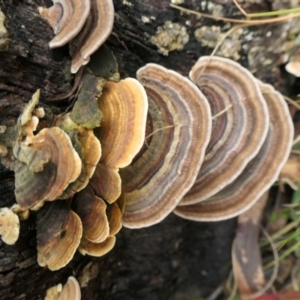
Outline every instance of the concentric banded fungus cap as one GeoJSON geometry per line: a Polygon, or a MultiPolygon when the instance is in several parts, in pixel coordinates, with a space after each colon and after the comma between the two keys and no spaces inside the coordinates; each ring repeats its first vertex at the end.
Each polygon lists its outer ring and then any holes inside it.
{"type": "Polygon", "coordinates": [[[11,209],[7,208],[1,208],[0,211],[0,234],[2,238],[2,239],[6,244],[11,245],[15,244],[18,239],[19,235],[20,228],[19,219],[18,217],[11,209]]]}
{"type": "Polygon", "coordinates": [[[112,203],[114,204],[108,205],[107,210],[107,216],[109,224],[109,235],[111,236],[115,235],[121,230],[122,226],[122,213],[117,203],[112,203]]]}
{"type": "Polygon", "coordinates": [[[82,255],[86,255],[87,254],[91,256],[98,257],[100,257],[104,255],[113,249],[114,246],[116,241],[116,237],[114,236],[109,236],[106,240],[101,243],[93,243],[83,238],[79,246],[78,250],[82,255]]]}
{"type": "Polygon", "coordinates": [[[99,162],[101,155],[102,149],[101,151],[101,146],[99,141],[96,137],[91,129],[79,128],[78,131],[78,139],[83,148],[83,160],[82,158],[83,167],[85,171],[85,180],[79,185],[78,190],[80,190],[84,188],[88,183],[89,179],[91,178],[95,171],[98,162],[99,162]]]}
{"type": "Polygon", "coordinates": [[[200,221],[213,221],[227,219],[240,214],[248,209],[268,190],[277,178],[282,167],[286,161],[292,146],[293,136],[293,124],[286,104],[282,96],[269,85],[260,83],[261,90],[267,103],[270,117],[270,122],[267,137],[261,149],[255,158],[250,161],[242,173],[230,184],[213,196],[202,202],[193,205],[179,206],[174,210],[175,214],[188,219],[200,221]]]}
{"type": "Polygon", "coordinates": [[[104,88],[103,93],[99,100],[99,107],[103,114],[103,118],[100,129],[100,140],[102,147],[102,152],[101,163],[113,168],[122,168],[129,165],[142,146],[145,138],[145,131],[148,106],[148,102],[146,93],[142,85],[136,79],[128,78],[117,83],[107,82],[104,88]]]}
{"type": "Polygon", "coordinates": [[[87,187],[78,193],[74,195],[72,206],[73,210],[78,214],[82,222],[83,228],[83,236],[88,240],[95,243],[99,243],[104,241],[108,237],[109,233],[109,225],[106,213],[106,205],[104,201],[100,198],[95,196],[91,187],[87,185],[87,187]]]}
{"type": "Polygon", "coordinates": [[[147,125],[147,138],[144,146],[131,165],[124,169],[120,170],[126,206],[123,218],[123,226],[134,228],[145,227],[159,222],[167,216],[175,207],[183,196],[191,187],[197,175],[204,157],[204,153],[211,133],[211,114],[207,100],[195,85],[186,78],[175,72],[154,64],[149,64],[137,71],[138,79],[144,87],[148,96],[149,106],[147,125]]]}
{"type": "Polygon", "coordinates": [[[89,182],[89,184],[93,189],[97,196],[102,198],[109,203],[113,203],[120,197],[121,193],[121,179],[119,174],[118,169],[109,167],[101,163],[98,163],[95,171],[89,182]]]}
{"type": "Polygon", "coordinates": [[[79,216],[74,212],[70,210],[66,201],[56,201],[51,203],[46,203],[37,213],[37,238],[38,262],[41,267],[46,266],[51,270],[57,270],[65,266],[73,257],[76,250],[79,245],[82,235],[82,225],[79,216]]]}
{"type": "Polygon", "coordinates": [[[15,193],[17,203],[24,209],[31,208],[39,202],[46,200],[49,201],[54,200],[62,193],[69,183],[77,179],[81,171],[81,161],[78,154],[73,147],[69,137],[64,131],[57,127],[42,129],[37,135],[29,137],[23,142],[15,145],[14,150],[15,157],[24,162],[15,165],[15,193]],[[49,161],[45,163],[45,161],[41,161],[41,153],[48,153],[49,161]]]}
{"type": "Polygon", "coordinates": [[[82,31],[71,46],[71,54],[73,58],[72,62],[71,71],[72,73],[76,73],[81,66],[85,65],[89,62],[91,54],[93,54],[106,40],[109,36],[112,30],[114,21],[114,8],[112,0],[90,0],[91,4],[91,13],[82,31]]]}
{"type": "Polygon", "coordinates": [[[201,57],[194,66],[190,73],[191,80],[197,84],[200,89],[209,101],[213,117],[225,109],[228,109],[222,114],[213,119],[212,132],[210,142],[206,151],[205,158],[193,187],[182,200],[179,205],[187,205],[196,203],[204,200],[215,194],[235,179],[243,170],[247,164],[259,151],[266,137],[269,123],[268,109],[257,82],[253,75],[239,64],[228,59],[217,57],[201,57]]]}
{"type": "Polygon", "coordinates": [[[78,34],[84,25],[90,11],[90,0],[53,0],[54,5],[48,9],[40,7],[39,12],[46,17],[48,21],[53,28],[56,35],[49,43],[50,48],[54,48],[62,46],[66,44],[78,34]]]}
{"type": "Polygon", "coordinates": [[[58,300],[81,300],[81,290],[78,282],[75,277],[71,276],[68,279],[67,283],[63,286],[61,293],[59,295],[58,300]]]}

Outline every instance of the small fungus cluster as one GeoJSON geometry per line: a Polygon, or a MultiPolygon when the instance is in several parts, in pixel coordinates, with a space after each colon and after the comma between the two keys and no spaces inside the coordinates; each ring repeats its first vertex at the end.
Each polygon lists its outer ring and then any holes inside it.
{"type": "Polygon", "coordinates": [[[102,256],[114,247],[116,235],[122,226],[121,220],[124,203],[119,199],[121,195],[121,180],[118,169],[128,166],[143,144],[145,136],[146,119],[148,108],[147,96],[143,87],[136,79],[129,78],[116,82],[108,82],[103,78],[84,73],[78,99],[71,112],[55,116],[48,122],[39,122],[39,118],[46,118],[45,111],[37,107],[39,99],[39,90],[35,93],[19,117],[16,125],[4,127],[0,135],[1,153],[1,163],[15,172],[15,195],[18,208],[3,208],[0,213],[0,228],[3,240],[9,244],[15,244],[19,234],[19,219],[30,210],[36,210],[38,264],[53,270],[57,270],[68,264],[77,249],[82,255],[102,256]],[[82,110],[81,100],[85,101],[86,110],[82,110]]]}
{"type": "Polygon", "coordinates": [[[54,5],[52,7],[48,8],[39,7],[39,12],[46,18],[53,29],[56,35],[49,43],[50,48],[55,48],[60,47],[70,42],[70,52],[72,59],[71,72],[76,73],[80,67],[87,64],[90,60],[90,56],[103,44],[110,34],[112,30],[114,21],[114,8],[112,0],[53,0],[54,5]]]}

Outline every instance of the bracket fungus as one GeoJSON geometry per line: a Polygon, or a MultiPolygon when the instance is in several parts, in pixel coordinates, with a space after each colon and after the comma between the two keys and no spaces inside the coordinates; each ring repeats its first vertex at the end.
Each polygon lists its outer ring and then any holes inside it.
{"type": "Polygon", "coordinates": [[[106,209],[107,207],[104,201],[100,198],[95,196],[92,187],[88,186],[78,193],[74,195],[74,198],[72,202],[72,207],[74,211],[78,214],[82,222],[83,230],[83,237],[90,241],[94,243],[99,243],[104,241],[108,237],[109,233],[109,225],[106,213],[106,209]]]}
{"type": "Polygon", "coordinates": [[[45,300],[81,300],[81,290],[78,282],[75,277],[71,276],[70,276],[67,281],[65,285],[63,287],[61,283],[55,286],[48,289],[46,295],[45,300]]]}
{"type": "Polygon", "coordinates": [[[15,155],[17,158],[20,157],[20,152],[24,151],[24,157],[29,154],[31,149],[34,149],[33,155],[29,156],[31,159],[26,161],[26,163],[17,163],[15,169],[15,193],[17,202],[21,207],[26,209],[31,208],[39,202],[55,200],[60,196],[69,184],[77,179],[81,171],[81,161],[77,153],[73,147],[69,137],[64,131],[57,127],[53,127],[44,129],[34,136],[25,140],[25,145],[21,144],[18,151],[15,155]],[[36,153],[49,153],[49,159],[41,166],[40,156],[36,153]],[[33,168],[42,168],[38,170],[33,168]],[[28,197],[29,193],[32,196],[28,197]]]}
{"type": "Polygon", "coordinates": [[[71,72],[76,73],[80,67],[88,63],[92,54],[104,43],[112,31],[114,20],[114,8],[112,0],[53,0],[54,5],[48,9],[47,8],[39,7],[39,11],[48,21],[54,30],[55,36],[49,43],[50,48],[54,48],[62,46],[74,39],[70,47],[70,52],[73,59],[72,60],[71,72]]]}
{"type": "Polygon", "coordinates": [[[241,174],[235,180],[211,197],[204,201],[195,204],[177,207],[174,212],[178,215],[184,218],[199,221],[216,221],[230,218],[238,215],[245,211],[253,205],[271,186],[277,178],[282,168],[288,157],[292,146],[294,129],[287,105],[284,99],[280,93],[274,90],[272,86],[259,82],[260,88],[268,107],[270,118],[270,122],[267,136],[259,152],[248,164],[241,174]]]}
{"type": "Polygon", "coordinates": [[[6,244],[11,245],[15,244],[18,239],[19,235],[20,228],[19,219],[18,217],[11,209],[7,208],[1,208],[0,211],[0,234],[2,238],[2,239],[6,244]]]}
{"type": "Polygon", "coordinates": [[[147,95],[142,85],[136,80],[132,78],[127,78],[117,83],[111,82],[107,82],[103,90],[103,93],[98,102],[99,108],[103,114],[103,118],[99,132],[99,137],[102,145],[102,152],[101,163],[113,168],[123,168],[129,165],[142,146],[144,141],[148,104],[147,95]]]}
{"type": "Polygon", "coordinates": [[[122,181],[123,196],[126,203],[123,218],[123,225],[127,227],[136,228],[148,226],[157,223],[163,219],[173,210],[184,195],[191,187],[197,175],[204,157],[204,152],[209,140],[211,129],[211,114],[207,100],[195,85],[186,78],[175,72],[154,64],[149,64],[137,71],[137,77],[146,90],[149,104],[147,126],[147,135],[146,144],[138,154],[131,165],[126,168],[120,170],[122,181]]]}
{"type": "Polygon", "coordinates": [[[81,300],[81,290],[78,282],[75,277],[71,276],[70,276],[67,281],[65,285],[64,285],[60,294],[59,295],[58,300],[81,300]]]}
{"type": "Polygon", "coordinates": [[[73,58],[72,61],[71,72],[76,73],[82,65],[86,65],[90,61],[90,57],[106,40],[109,36],[112,30],[114,22],[114,8],[112,0],[90,0],[91,4],[91,8],[90,15],[81,33],[74,40],[71,45],[71,54],[73,58]]]}
{"type": "Polygon", "coordinates": [[[74,254],[78,247],[82,237],[82,224],[79,216],[68,207],[68,203],[65,201],[56,201],[51,203],[49,202],[44,205],[37,213],[37,240],[38,260],[39,266],[46,266],[51,270],[57,270],[63,267],[73,258],[74,254]]]}
{"type": "Polygon", "coordinates": [[[78,250],[82,255],[86,255],[87,254],[91,256],[98,257],[100,257],[104,255],[113,249],[114,246],[116,241],[116,237],[113,235],[114,236],[109,236],[106,240],[100,243],[94,243],[89,241],[84,238],[82,240],[79,246],[78,250]]]}
{"type": "Polygon", "coordinates": [[[97,196],[102,198],[106,201],[111,204],[117,200],[121,194],[121,179],[117,168],[111,168],[99,162],[96,167],[95,171],[89,182],[89,184],[93,189],[97,196]]]}
{"type": "MultiPolygon", "coordinates": [[[[74,149],[69,137],[63,130],[58,127],[45,128],[35,134],[34,133],[39,122],[38,117],[33,115],[35,108],[39,100],[39,91],[37,91],[26,106],[18,119],[17,124],[7,129],[10,139],[7,143],[8,149],[11,149],[5,157],[1,158],[1,162],[15,172],[15,192],[16,200],[22,209],[31,209],[34,207],[40,207],[44,201],[51,201],[57,199],[71,182],[75,181],[80,174],[82,165],[79,155],[74,149]]],[[[40,109],[38,111],[40,116],[40,109]]]]}
{"type": "Polygon", "coordinates": [[[209,144],[206,150],[205,158],[195,182],[193,186],[181,201],[179,205],[190,205],[204,200],[215,194],[239,176],[249,161],[256,156],[266,138],[269,121],[268,109],[257,82],[252,74],[246,69],[239,64],[233,61],[219,57],[201,57],[193,67],[189,75],[191,79],[200,89],[208,100],[213,114],[218,116],[213,118],[212,131],[209,144]],[[217,114],[224,110],[227,110],[220,115],[217,114]]]}
{"type": "Polygon", "coordinates": [[[50,48],[60,47],[66,44],[78,34],[84,25],[90,11],[90,0],[53,0],[54,5],[48,9],[39,6],[39,11],[48,21],[53,28],[56,35],[49,43],[50,48]]]}

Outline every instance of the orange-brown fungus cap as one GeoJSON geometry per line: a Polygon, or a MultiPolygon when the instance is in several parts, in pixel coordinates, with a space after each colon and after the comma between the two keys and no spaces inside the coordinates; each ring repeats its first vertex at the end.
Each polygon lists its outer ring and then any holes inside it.
{"type": "Polygon", "coordinates": [[[240,214],[250,208],[271,186],[276,180],[282,167],[286,161],[290,152],[292,146],[294,127],[285,101],[281,94],[274,90],[272,86],[266,84],[260,83],[261,90],[267,104],[270,117],[270,121],[268,133],[262,147],[258,153],[248,164],[241,174],[230,184],[213,196],[202,202],[191,205],[179,206],[175,209],[175,213],[184,218],[200,221],[217,221],[231,218],[240,214]]]}
{"type": "Polygon", "coordinates": [[[0,234],[2,238],[2,239],[6,244],[11,245],[15,244],[18,239],[19,235],[20,228],[19,219],[18,217],[11,209],[7,208],[1,208],[0,211],[0,234]]]}
{"type": "Polygon", "coordinates": [[[103,241],[108,237],[109,233],[109,225],[106,213],[106,205],[104,201],[100,198],[95,196],[91,187],[88,185],[85,189],[74,195],[72,206],[73,210],[78,214],[82,222],[83,228],[83,236],[88,240],[95,243],[99,243],[103,241]]]}
{"type": "Polygon", "coordinates": [[[70,139],[64,131],[57,127],[42,129],[37,135],[26,138],[25,142],[20,143],[18,147],[14,147],[14,155],[18,158],[24,156],[28,153],[32,154],[26,162],[17,164],[15,170],[15,190],[16,200],[22,209],[31,208],[39,202],[47,200],[49,201],[54,200],[59,196],[70,183],[77,179],[81,171],[81,161],[78,154],[73,147],[70,139]],[[40,153],[48,153],[49,161],[44,163],[40,169],[40,153]]]}
{"type": "Polygon", "coordinates": [[[37,240],[38,260],[39,266],[46,266],[51,270],[57,270],[65,266],[73,257],[82,237],[82,225],[79,216],[74,212],[70,210],[66,201],[56,201],[51,203],[46,203],[37,213],[37,240]]]}
{"type": "Polygon", "coordinates": [[[101,163],[113,168],[122,168],[130,164],[132,160],[143,145],[144,139],[148,105],[147,96],[143,87],[138,81],[132,78],[128,78],[117,83],[107,82],[104,88],[103,93],[99,100],[99,107],[103,114],[103,119],[99,128],[100,136],[100,140],[102,147],[102,154],[101,163]]]}
{"type": "Polygon", "coordinates": [[[137,71],[138,79],[144,87],[148,96],[149,108],[147,126],[147,138],[144,146],[131,165],[120,171],[125,199],[125,211],[123,217],[123,225],[127,227],[136,228],[149,226],[159,222],[167,216],[176,206],[183,196],[191,187],[199,171],[210,136],[211,128],[211,114],[207,100],[195,85],[185,77],[175,72],[154,64],[149,64],[137,71]]]}
{"type": "Polygon", "coordinates": [[[109,230],[110,228],[109,234],[110,236],[115,235],[121,230],[122,226],[122,214],[120,209],[117,203],[112,203],[114,204],[108,205],[107,210],[107,216],[109,224],[109,230]]]}
{"type": "Polygon", "coordinates": [[[113,203],[117,200],[121,193],[121,179],[119,174],[118,169],[109,167],[101,163],[99,163],[96,168],[95,172],[89,182],[89,184],[93,189],[96,195],[102,198],[109,203],[113,203]]]}
{"type": "Polygon", "coordinates": [[[78,190],[80,190],[84,188],[88,183],[89,179],[91,178],[95,171],[97,164],[98,163],[101,156],[101,146],[99,141],[96,137],[91,129],[79,128],[78,131],[78,139],[83,149],[83,160],[82,158],[83,167],[85,171],[85,180],[78,186],[78,190]]]}
{"type": "Polygon", "coordinates": [[[61,293],[59,295],[58,300],[81,300],[81,290],[78,282],[75,277],[71,276],[68,279],[67,283],[63,286],[61,293]]]}
{"type": "Polygon", "coordinates": [[[101,243],[94,243],[90,242],[84,238],[82,240],[79,246],[78,250],[82,255],[86,255],[87,254],[91,256],[98,257],[102,256],[109,252],[111,250],[112,250],[115,244],[116,238],[115,236],[109,236],[106,240],[101,243]]]}

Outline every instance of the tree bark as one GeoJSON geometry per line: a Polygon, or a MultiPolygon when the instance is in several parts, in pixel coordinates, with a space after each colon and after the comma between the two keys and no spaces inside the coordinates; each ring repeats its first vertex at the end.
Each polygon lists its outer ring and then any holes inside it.
{"type": "MultiPolygon", "coordinates": [[[[65,283],[70,274],[83,281],[84,274],[89,276],[89,281],[82,289],[82,299],[189,299],[207,294],[217,287],[227,275],[229,270],[231,244],[234,236],[235,220],[213,223],[199,223],[183,220],[176,216],[171,215],[158,225],[139,230],[131,230],[123,228],[117,236],[116,246],[110,253],[100,258],[84,257],[77,253],[72,261],[63,269],[53,272],[39,266],[36,261],[36,242],[35,217],[33,213],[28,220],[21,223],[21,231],[20,238],[14,246],[9,246],[0,241],[0,299],[43,299],[48,288],[59,283],[65,283]]],[[[0,53],[0,123],[7,118],[16,119],[21,109],[37,89],[41,89],[41,102],[47,104],[54,110],[64,110],[68,105],[67,101],[48,102],[55,96],[69,93],[74,83],[74,76],[70,74],[70,58],[67,45],[50,51],[48,44],[54,35],[50,26],[38,13],[37,6],[51,6],[51,0],[0,0],[0,7],[6,17],[5,26],[8,30],[9,40],[8,50],[0,53]]],[[[149,62],[155,62],[186,75],[199,56],[210,54],[212,49],[204,46],[194,38],[195,27],[218,25],[222,30],[223,23],[181,14],[176,10],[169,7],[170,0],[114,0],[115,10],[115,26],[107,44],[116,56],[122,78],[129,76],[134,77],[137,69],[149,62]],[[166,56],[158,52],[157,46],[150,42],[151,37],[155,35],[158,27],[163,25],[167,20],[186,27],[189,40],[182,51],[172,51],[166,56]]],[[[0,165],[0,208],[14,204],[14,177],[12,172],[0,165]]],[[[276,62],[280,54],[270,50],[266,55],[272,57],[273,63],[255,73],[258,77],[272,83],[281,83],[277,86],[283,91],[287,86],[281,77],[276,62]]],[[[264,38],[266,30],[272,30],[275,41],[285,25],[281,24],[254,30],[257,41],[242,42],[252,48],[264,38]]],[[[207,9],[207,1],[187,0],[185,6],[196,10],[207,9]]],[[[238,11],[229,0],[223,7],[228,16],[238,11]]],[[[241,62],[246,66],[250,64],[246,51],[241,50],[241,62]]],[[[256,6],[251,9],[266,9],[266,2],[260,6],[256,6]]],[[[211,1],[216,4],[223,1],[211,1]]]]}

